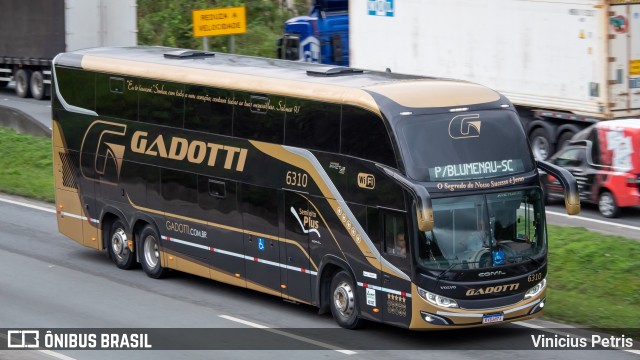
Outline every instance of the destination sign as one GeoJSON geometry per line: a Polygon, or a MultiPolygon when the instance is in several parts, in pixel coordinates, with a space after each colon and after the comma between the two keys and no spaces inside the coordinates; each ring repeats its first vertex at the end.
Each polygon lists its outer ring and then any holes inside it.
{"type": "Polygon", "coordinates": [[[429,175],[432,180],[457,180],[492,177],[497,176],[502,176],[522,172],[524,168],[522,160],[518,159],[505,159],[494,161],[478,162],[455,164],[451,164],[429,168],[429,175]]]}

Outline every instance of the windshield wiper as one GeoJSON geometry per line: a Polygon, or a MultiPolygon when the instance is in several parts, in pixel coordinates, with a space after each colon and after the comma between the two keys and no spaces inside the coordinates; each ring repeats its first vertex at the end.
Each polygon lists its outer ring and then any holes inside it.
{"type": "Polygon", "coordinates": [[[509,257],[508,260],[511,261],[512,259],[523,258],[533,261],[536,265],[538,267],[539,267],[543,264],[540,261],[533,258],[529,256],[525,255],[521,255],[517,256],[509,257]]]}
{"type": "Polygon", "coordinates": [[[459,265],[475,264],[479,264],[482,262],[478,261],[473,261],[475,262],[463,262],[455,263],[450,266],[439,275],[436,279],[436,281],[438,281],[442,279],[446,274],[454,268],[459,265]]]}

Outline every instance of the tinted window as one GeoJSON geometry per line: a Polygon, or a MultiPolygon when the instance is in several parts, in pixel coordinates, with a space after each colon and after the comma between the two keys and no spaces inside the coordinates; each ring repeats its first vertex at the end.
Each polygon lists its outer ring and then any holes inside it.
{"type": "Polygon", "coordinates": [[[137,120],[138,110],[138,93],[135,89],[138,84],[138,79],[108,74],[96,74],[96,112],[100,115],[131,120],[137,120]],[[124,83],[124,88],[121,87],[124,83]]]}
{"type": "Polygon", "coordinates": [[[340,129],[340,105],[324,103],[298,99],[294,99],[288,98],[286,105],[286,115],[285,144],[309,149],[339,153],[340,129]]]}
{"type": "Polygon", "coordinates": [[[553,162],[560,166],[579,166],[582,164],[585,157],[585,148],[572,148],[564,151],[557,156],[553,162]]]}
{"type": "Polygon", "coordinates": [[[232,226],[241,226],[241,222],[237,212],[236,183],[231,181],[203,176],[198,176],[198,201],[200,208],[206,211],[206,219],[210,221],[223,223],[232,226]]]}
{"type": "Polygon", "coordinates": [[[534,170],[534,165],[532,155],[522,126],[515,112],[504,110],[493,110],[467,114],[448,114],[404,116],[396,120],[396,128],[399,144],[403,152],[408,176],[419,181],[461,180],[497,177],[534,170]]]}
{"type": "Polygon", "coordinates": [[[253,231],[268,234],[278,234],[278,194],[278,190],[245,184],[241,184],[241,206],[243,213],[244,228],[249,231],[253,231]]]}
{"type": "Polygon", "coordinates": [[[391,143],[390,138],[381,118],[375,114],[363,109],[351,107],[343,107],[341,134],[341,153],[377,162],[391,166],[396,167],[396,163],[391,143]]]}
{"type": "Polygon", "coordinates": [[[183,127],[184,99],[184,85],[162,81],[141,79],[139,82],[138,94],[139,92],[139,121],[161,125],[176,127],[183,127]]]}
{"type": "Polygon", "coordinates": [[[185,215],[189,215],[189,211],[194,209],[194,204],[198,202],[198,177],[196,174],[167,169],[162,169],[161,174],[161,193],[165,204],[164,208],[171,213],[176,213],[185,215]]]}
{"type": "Polygon", "coordinates": [[[79,107],[91,110],[95,110],[95,73],[74,69],[57,67],[56,70],[56,77],[58,86],[60,93],[66,102],[70,105],[79,107]]]}
{"type": "Polygon", "coordinates": [[[285,104],[285,98],[278,96],[271,96],[252,94],[241,92],[236,92],[236,103],[234,107],[233,130],[233,135],[237,137],[279,144],[283,144],[284,132],[284,112],[279,109],[281,105],[285,104]]]}
{"type": "Polygon", "coordinates": [[[185,98],[185,128],[195,130],[228,136],[232,135],[232,127],[233,105],[228,102],[235,97],[233,91],[209,88],[198,86],[187,86],[185,98]]]}
{"type": "Polygon", "coordinates": [[[157,189],[159,182],[159,170],[157,167],[133,162],[123,161],[122,172],[120,176],[120,182],[124,185],[127,190],[127,194],[135,204],[140,206],[149,207],[150,202],[149,200],[157,196],[155,189],[157,189]]]}

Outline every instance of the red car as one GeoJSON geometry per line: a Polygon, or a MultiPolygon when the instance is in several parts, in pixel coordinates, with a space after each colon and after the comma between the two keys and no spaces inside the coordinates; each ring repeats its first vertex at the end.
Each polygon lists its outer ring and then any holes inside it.
{"type": "MultiPolygon", "coordinates": [[[[618,216],[621,208],[640,205],[640,119],[625,119],[599,122],[576,134],[570,143],[551,158],[550,162],[568,170],[577,178],[581,200],[585,202],[597,203],[601,214],[606,217],[612,218],[618,216]]],[[[563,198],[563,188],[553,176],[548,175],[541,177],[546,199],[563,198]]]]}

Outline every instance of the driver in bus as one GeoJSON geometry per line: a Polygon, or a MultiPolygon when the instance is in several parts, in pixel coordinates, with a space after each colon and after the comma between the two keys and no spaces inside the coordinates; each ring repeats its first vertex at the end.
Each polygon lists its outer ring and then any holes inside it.
{"type": "Polygon", "coordinates": [[[464,245],[465,247],[465,251],[474,253],[479,251],[490,246],[489,241],[491,235],[486,231],[484,222],[478,222],[478,228],[469,235],[464,245]]]}

